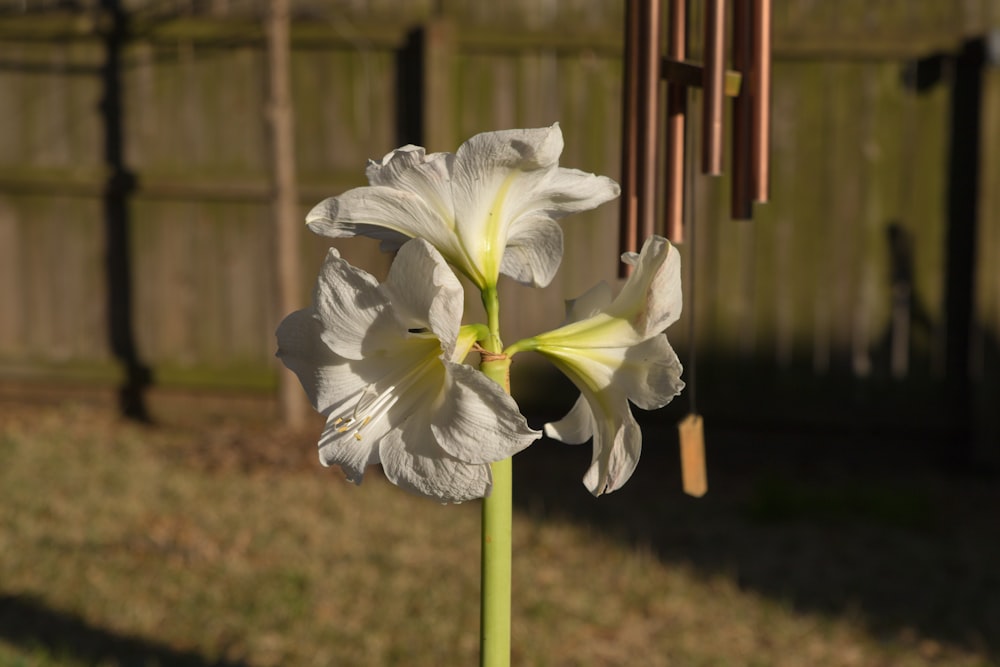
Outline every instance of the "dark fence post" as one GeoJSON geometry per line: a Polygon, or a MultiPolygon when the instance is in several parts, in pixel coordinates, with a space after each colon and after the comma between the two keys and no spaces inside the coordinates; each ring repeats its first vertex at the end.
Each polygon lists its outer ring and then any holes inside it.
{"type": "Polygon", "coordinates": [[[454,25],[447,19],[436,17],[410,33],[406,44],[397,54],[396,92],[397,96],[397,142],[401,145],[411,143],[427,147],[429,151],[447,151],[455,149],[456,108],[454,75],[455,37],[454,25]]]}
{"type": "Polygon", "coordinates": [[[149,369],[141,362],[136,346],[133,326],[132,271],[130,235],[129,200],[135,188],[135,180],[125,163],[125,139],[122,82],[122,51],[128,35],[128,16],[118,0],[102,0],[101,7],[110,20],[103,36],[105,58],[100,74],[103,87],[100,108],[104,131],[103,144],[104,159],[108,174],[102,195],[105,239],[105,272],[107,291],[107,319],[109,340],[112,352],[122,366],[125,376],[119,389],[119,406],[124,416],[142,421],[150,421],[144,394],[151,381],[149,369]]]}
{"type": "Polygon", "coordinates": [[[982,89],[985,58],[985,39],[978,38],[964,42],[952,61],[951,106],[948,161],[945,299],[945,364],[947,393],[957,425],[963,432],[959,447],[953,454],[959,464],[971,463],[974,459],[972,427],[973,423],[970,369],[970,345],[972,341],[973,311],[975,287],[975,242],[977,235],[979,200],[982,89]]]}

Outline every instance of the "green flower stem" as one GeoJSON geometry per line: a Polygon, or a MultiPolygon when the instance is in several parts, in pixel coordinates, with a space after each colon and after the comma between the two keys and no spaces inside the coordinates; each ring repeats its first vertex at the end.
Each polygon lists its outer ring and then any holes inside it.
{"type": "Polygon", "coordinates": [[[535,337],[530,337],[518,341],[504,349],[504,354],[510,357],[519,352],[535,350],[537,347],[537,342],[535,337]]]}
{"type": "MultiPolygon", "coordinates": [[[[481,602],[480,663],[482,667],[509,667],[511,650],[512,492],[512,458],[492,463],[493,484],[491,494],[483,499],[481,533],[481,602]]],[[[509,378],[510,358],[502,353],[502,344],[499,334],[499,305],[496,286],[483,289],[482,296],[488,319],[489,336],[480,343],[485,351],[480,368],[482,372],[502,386],[506,392],[510,392],[509,378]]]]}
{"type": "MultiPolygon", "coordinates": [[[[502,345],[499,334],[499,300],[496,286],[491,286],[483,289],[481,293],[482,297],[482,301],[487,315],[487,324],[489,331],[489,337],[481,343],[484,349],[491,353],[498,354],[502,351],[502,345]]],[[[506,388],[509,394],[509,387],[506,388]]]]}
{"type": "Polygon", "coordinates": [[[511,631],[512,512],[512,459],[492,463],[493,485],[491,495],[484,499],[482,510],[481,605],[480,664],[484,667],[508,667],[510,663],[511,631]]]}

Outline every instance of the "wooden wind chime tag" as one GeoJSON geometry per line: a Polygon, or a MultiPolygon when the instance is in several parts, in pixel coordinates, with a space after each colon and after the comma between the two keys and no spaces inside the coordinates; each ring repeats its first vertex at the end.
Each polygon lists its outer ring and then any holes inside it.
{"type": "Polygon", "coordinates": [[[680,451],[683,489],[685,493],[694,497],[702,497],[707,491],[707,479],[702,416],[694,414],[690,414],[678,424],[680,440],[680,451]]]}

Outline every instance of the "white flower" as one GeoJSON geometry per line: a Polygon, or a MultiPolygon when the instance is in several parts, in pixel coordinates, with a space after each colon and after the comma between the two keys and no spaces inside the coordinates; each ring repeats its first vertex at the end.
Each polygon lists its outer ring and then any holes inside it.
{"type": "Polygon", "coordinates": [[[367,171],[370,186],[356,188],[319,203],[306,217],[311,231],[333,238],[363,235],[383,240],[383,249],[393,249],[409,238],[424,238],[436,247],[452,265],[467,276],[480,290],[495,287],[500,272],[524,284],[543,287],[551,281],[561,260],[563,245],[562,233],[555,220],[571,213],[588,210],[619,196],[619,186],[609,178],[557,166],[564,142],[558,123],[547,128],[510,130],[477,134],[459,147],[457,153],[425,153],[424,148],[408,145],[389,153],[379,162],[370,161],[367,171]]]}
{"type": "Polygon", "coordinates": [[[464,295],[460,283],[438,252],[423,240],[415,240],[402,246],[381,286],[371,275],[347,263],[331,248],[319,276],[312,306],[289,315],[277,329],[278,357],[298,376],[314,407],[328,419],[318,445],[323,465],[339,464],[352,482],[360,483],[366,466],[381,463],[388,479],[403,488],[444,502],[457,502],[488,495],[493,483],[489,463],[511,457],[541,435],[528,427],[514,400],[479,370],[460,364],[476,339],[460,327],[464,295]]]}
{"type": "Polygon", "coordinates": [[[548,357],[581,390],[581,396],[563,420],[544,425],[547,436],[572,444],[580,444],[593,437],[593,460],[583,482],[595,496],[620,488],[633,473],[641,452],[641,431],[630,411],[628,400],[647,410],[663,407],[685,386],[680,377],[683,368],[662,331],[679,318],[682,302],[679,255],[663,237],[654,236],[647,240],[639,254],[627,253],[621,258],[636,268],[617,297],[612,302],[609,285],[602,283],[568,305],[567,325],[516,344],[512,348],[533,349],[548,357]]]}

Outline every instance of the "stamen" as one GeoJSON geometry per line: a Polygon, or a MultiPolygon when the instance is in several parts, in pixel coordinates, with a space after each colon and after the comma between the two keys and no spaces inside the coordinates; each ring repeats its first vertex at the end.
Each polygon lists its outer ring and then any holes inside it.
{"type": "Polygon", "coordinates": [[[350,416],[336,418],[333,422],[337,433],[346,433],[353,430],[352,434],[355,440],[359,441],[363,440],[363,429],[381,416],[398,401],[399,397],[395,393],[396,385],[390,386],[380,393],[374,389],[374,385],[369,385],[361,392],[350,416]]]}
{"type": "Polygon", "coordinates": [[[409,396],[415,388],[418,395],[420,388],[415,386],[430,368],[429,364],[441,363],[436,360],[440,353],[436,352],[433,359],[429,357],[404,369],[402,373],[394,373],[383,379],[396,381],[391,384],[387,384],[378,389],[374,383],[368,385],[356,395],[356,402],[351,413],[335,418],[332,423],[338,434],[351,433],[356,441],[363,441],[366,427],[379,421],[402,400],[411,403],[421,400],[416,396],[409,396]]]}

